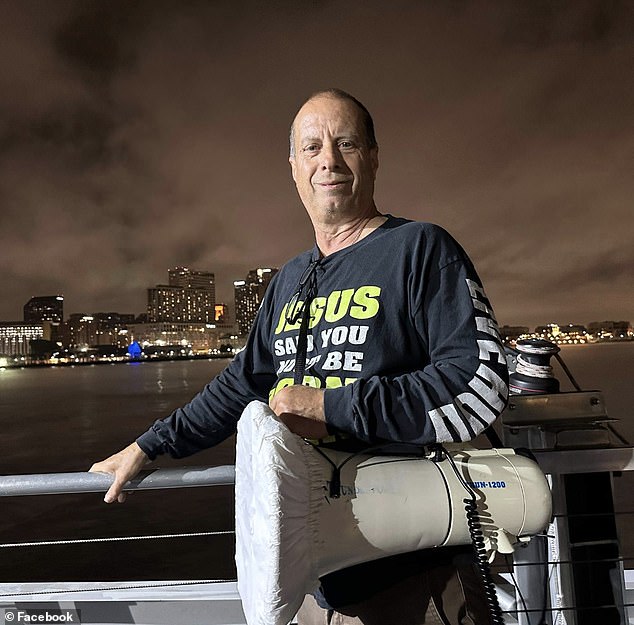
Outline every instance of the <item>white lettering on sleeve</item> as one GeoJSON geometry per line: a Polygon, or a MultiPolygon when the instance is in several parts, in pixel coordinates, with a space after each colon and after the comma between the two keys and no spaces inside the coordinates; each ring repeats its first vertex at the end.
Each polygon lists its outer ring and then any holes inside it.
{"type": "Polygon", "coordinates": [[[478,339],[477,342],[479,349],[479,360],[484,361],[490,361],[492,356],[495,356],[495,362],[502,364],[506,364],[506,358],[503,350],[500,344],[495,341],[478,339]]]}
{"type": "Polygon", "coordinates": [[[475,416],[465,409],[465,406],[469,406],[478,416],[488,424],[492,423],[496,419],[496,414],[488,407],[473,393],[466,392],[459,395],[454,403],[458,408],[464,418],[473,424],[477,424],[476,431],[481,431],[483,428],[482,421],[476,421],[475,416]]]}
{"type": "MultiPolygon", "coordinates": [[[[470,440],[472,436],[465,425],[463,417],[455,405],[447,404],[441,408],[431,411],[428,413],[435,428],[438,442],[455,442],[456,440],[465,441],[470,440]],[[445,421],[450,422],[453,427],[457,432],[458,438],[453,435],[447,427],[445,421]]],[[[480,423],[479,427],[482,427],[480,423]]]]}
{"type": "Polygon", "coordinates": [[[450,403],[428,411],[428,415],[436,433],[436,438],[440,443],[455,440],[466,441],[478,434],[494,421],[497,415],[503,410],[508,392],[508,386],[486,363],[506,364],[505,354],[499,341],[500,337],[493,312],[487,305],[488,300],[482,287],[473,280],[466,279],[466,281],[474,309],[483,312],[487,316],[475,315],[476,330],[485,333],[498,340],[477,340],[480,364],[467,386],[472,390],[461,393],[450,403]],[[447,425],[448,421],[457,434],[452,435],[447,425]]]}
{"type": "MultiPolygon", "coordinates": [[[[507,384],[490,368],[484,364],[482,362],[475,374],[479,376],[490,383],[494,391],[501,397],[506,398],[509,392],[507,384]]],[[[484,398],[488,401],[487,397],[484,398]]]]}
{"type": "Polygon", "coordinates": [[[436,434],[436,441],[441,442],[452,442],[454,439],[446,426],[444,421],[445,411],[453,409],[455,413],[455,407],[448,405],[438,409],[434,409],[428,412],[429,417],[436,434]]]}
{"type": "Polygon", "coordinates": [[[476,324],[477,330],[489,334],[499,340],[501,340],[501,338],[497,324],[493,319],[486,317],[476,316],[476,324]]]}

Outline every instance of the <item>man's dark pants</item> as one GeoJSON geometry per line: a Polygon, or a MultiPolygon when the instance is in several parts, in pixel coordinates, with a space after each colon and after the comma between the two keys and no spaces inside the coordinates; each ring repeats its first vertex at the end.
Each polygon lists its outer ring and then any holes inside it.
{"type": "Polygon", "coordinates": [[[299,625],[491,625],[491,618],[485,598],[484,586],[481,576],[474,563],[472,552],[468,549],[432,549],[425,552],[426,564],[422,570],[390,584],[390,580],[384,580],[386,586],[368,598],[356,603],[338,607],[336,611],[320,608],[313,597],[308,595],[298,614],[299,625]]]}

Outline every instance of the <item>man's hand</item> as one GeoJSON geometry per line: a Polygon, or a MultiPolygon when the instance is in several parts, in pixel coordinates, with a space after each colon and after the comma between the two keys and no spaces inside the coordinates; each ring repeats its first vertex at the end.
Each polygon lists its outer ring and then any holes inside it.
{"type": "Polygon", "coordinates": [[[130,445],[119,452],[100,462],[93,464],[89,471],[107,473],[114,475],[114,480],[104,498],[105,503],[113,503],[115,500],[122,504],[125,500],[126,496],[122,490],[125,483],[135,477],[141,469],[149,460],[147,456],[135,442],[130,445]]]}
{"type": "Polygon", "coordinates": [[[270,407],[292,432],[302,437],[316,439],[325,437],[329,435],[325,424],[324,403],[324,391],[310,387],[299,385],[295,385],[284,388],[275,395],[270,402],[270,407]]]}

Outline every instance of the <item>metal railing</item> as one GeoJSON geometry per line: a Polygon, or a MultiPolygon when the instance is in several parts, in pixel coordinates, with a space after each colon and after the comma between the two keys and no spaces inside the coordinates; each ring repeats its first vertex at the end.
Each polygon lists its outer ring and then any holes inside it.
{"type": "MultiPolygon", "coordinates": [[[[130,622],[152,622],[159,617],[153,611],[152,606],[160,599],[162,619],[167,612],[178,623],[201,622],[201,613],[207,623],[245,623],[235,580],[225,579],[197,579],[193,580],[174,580],[98,582],[17,582],[0,584],[0,607],[12,606],[14,601],[98,601],[100,618],[105,622],[120,622],[120,608],[110,608],[113,600],[130,608],[130,622]],[[187,611],[191,612],[191,621],[184,618],[187,611]],[[182,600],[187,600],[186,608],[182,600]]],[[[85,472],[12,475],[0,476],[0,497],[17,497],[39,495],[58,495],[78,493],[97,493],[107,491],[114,479],[110,474],[85,472]]],[[[213,467],[191,467],[143,470],[123,488],[128,492],[135,491],[233,485],[235,481],[235,468],[232,464],[213,467]]],[[[187,533],[43,541],[0,544],[0,548],[38,547],[95,543],[162,539],[233,534],[233,530],[187,533]]]]}
{"type": "MultiPolygon", "coordinates": [[[[18,475],[0,476],[0,497],[37,495],[106,492],[114,479],[110,474],[85,472],[18,475]]],[[[123,490],[128,491],[182,488],[235,484],[235,468],[232,464],[214,467],[191,467],[168,469],[142,470],[138,476],[126,484],[123,490]]]]}

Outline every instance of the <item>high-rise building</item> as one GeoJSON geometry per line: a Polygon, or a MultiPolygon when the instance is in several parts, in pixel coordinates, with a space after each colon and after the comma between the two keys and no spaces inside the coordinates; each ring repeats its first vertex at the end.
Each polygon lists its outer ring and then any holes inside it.
{"type": "Polygon", "coordinates": [[[161,322],[186,323],[214,323],[215,317],[215,279],[213,273],[192,271],[185,267],[177,267],[168,271],[169,279],[169,285],[158,285],[154,288],[148,289],[148,322],[152,323],[161,322]]]}
{"type": "Polygon", "coordinates": [[[248,334],[256,315],[260,303],[256,289],[244,280],[234,281],[235,316],[239,334],[244,335],[248,334]]]}
{"type": "Polygon", "coordinates": [[[64,343],[69,347],[76,348],[87,348],[99,344],[99,326],[93,315],[87,315],[83,313],[72,313],[66,323],[66,334],[64,343]]]}
{"type": "Polygon", "coordinates": [[[248,334],[250,330],[265,293],[271,280],[278,270],[277,268],[258,268],[249,271],[245,280],[234,281],[235,311],[236,322],[240,335],[248,334]]]}
{"type": "Polygon", "coordinates": [[[264,294],[267,289],[270,282],[279,269],[275,268],[258,268],[250,271],[247,276],[246,281],[259,289],[260,299],[263,299],[264,294]]]}
{"type": "Polygon", "coordinates": [[[191,270],[186,267],[176,267],[168,270],[169,286],[185,288],[199,288],[213,292],[215,297],[215,274],[211,272],[197,271],[191,270]]]}
{"type": "Polygon", "coordinates": [[[25,322],[32,323],[40,323],[44,321],[48,321],[60,324],[63,320],[63,304],[64,298],[60,295],[54,295],[52,296],[41,296],[33,297],[23,306],[23,317],[25,322]]]}

